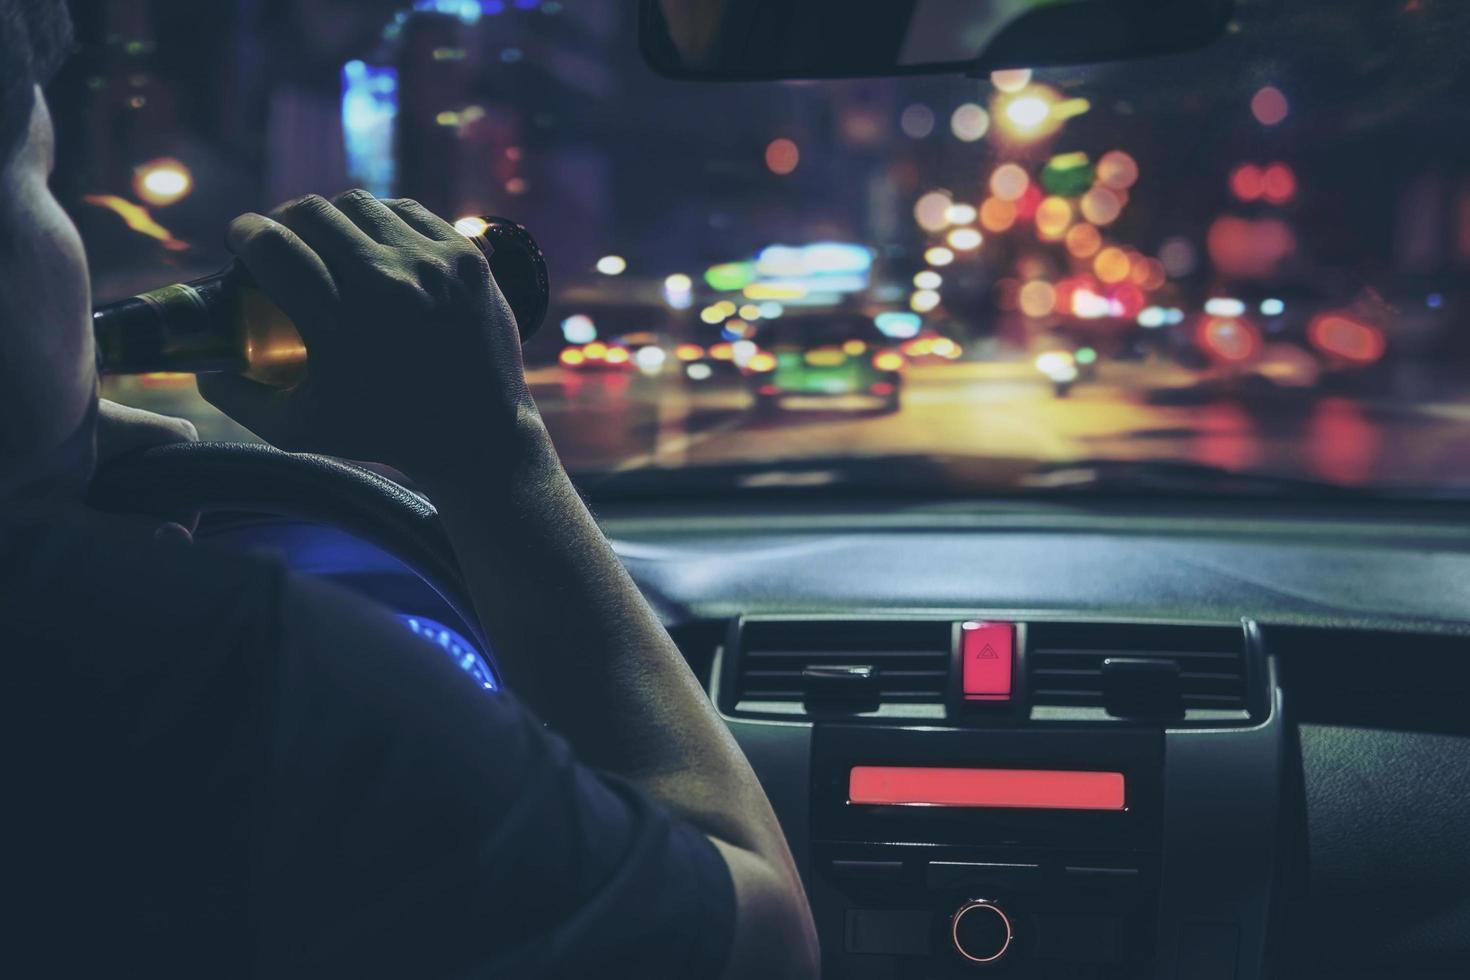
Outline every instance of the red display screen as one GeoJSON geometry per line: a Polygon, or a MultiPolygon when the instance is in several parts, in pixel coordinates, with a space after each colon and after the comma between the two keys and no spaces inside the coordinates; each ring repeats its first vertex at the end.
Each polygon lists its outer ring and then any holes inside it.
{"type": "Polygon", "coordinates": [[[1125,781],[1123,773],[1049,770],[854,766],[849,773],[849,802],[858,804],[957,807],[1093,810],[1125,810],[1125,781]]]}

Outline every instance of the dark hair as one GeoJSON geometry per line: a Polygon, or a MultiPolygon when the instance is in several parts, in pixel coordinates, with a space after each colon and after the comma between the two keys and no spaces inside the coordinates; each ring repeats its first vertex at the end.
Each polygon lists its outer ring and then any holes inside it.
{"type": "Polygon", "coordinates": [[[0,0],[0,167],[7,165],[25,138],[33,105],[33,85],[46,83],[72,50],[72,25],[65,0],[0,0]]]}

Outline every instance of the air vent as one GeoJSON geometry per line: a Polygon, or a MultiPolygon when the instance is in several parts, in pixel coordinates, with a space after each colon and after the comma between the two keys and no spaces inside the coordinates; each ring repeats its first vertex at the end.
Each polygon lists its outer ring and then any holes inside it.
{"type": "Polygon", "coordinates": [[[1234,627],[1067,623],[1030,623],[1026,651],[1030,703],[1036,706],[1103,709],[1104,705],[1104,662],[1111,660],[1173,663],[1178,669],[1178,693],[1187,718],[1242,717],[1248,708],[1243,628],[1234,627]]]}
{"type": "Polygon", "coordinates": [[[953,625],[948,621],[758,620],[743,620],[726,675],[733,707],[748,711],[800,712],[817,674],[835,673],[834,668],[871,668],[871,690],[885,715],[941,716],[948,680],[953,625]]]}

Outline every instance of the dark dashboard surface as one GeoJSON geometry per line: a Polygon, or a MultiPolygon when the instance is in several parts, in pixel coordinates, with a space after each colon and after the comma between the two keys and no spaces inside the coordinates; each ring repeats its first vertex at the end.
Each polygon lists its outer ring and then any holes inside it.
{"type": "MultiPolygon", "coordinates": [[[[1083,616],[1097,621],[1259,623],[1281,674],[1281,697],[1299,748],[1297,846],[1284,873],[1287,891],[1274,941],[1283,977],[1462,976],[1470,960],[1470,842],[1463,813],[1470,796],[1470,538],[1470,513],[1451,506],[1373,508],[1126,502],[1056,506],[1008,502],[834,508],[830,506],[600,508],[599,519],[632,574],[705,679],[730,621],[747,615],[939,615],[998,618],[1083,616]]],[[[404,573],[309,536],[285,548],[280,527],[264,532],[304,570],[336,577],[405,611],[438,612],[429,596],[401,581],[404,573]]]]}

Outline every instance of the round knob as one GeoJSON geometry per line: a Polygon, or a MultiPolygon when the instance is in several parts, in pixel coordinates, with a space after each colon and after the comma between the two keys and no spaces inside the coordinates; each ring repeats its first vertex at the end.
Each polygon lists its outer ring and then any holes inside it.
{"type": "Polygon", "coordinates": [[[968,961],[978,964],[994,963],[1006,955],[1014,941],[1011,920],[998,905],[982,898],[963,903],[951,917],[951,937],[955,950],[968,961]]]}

